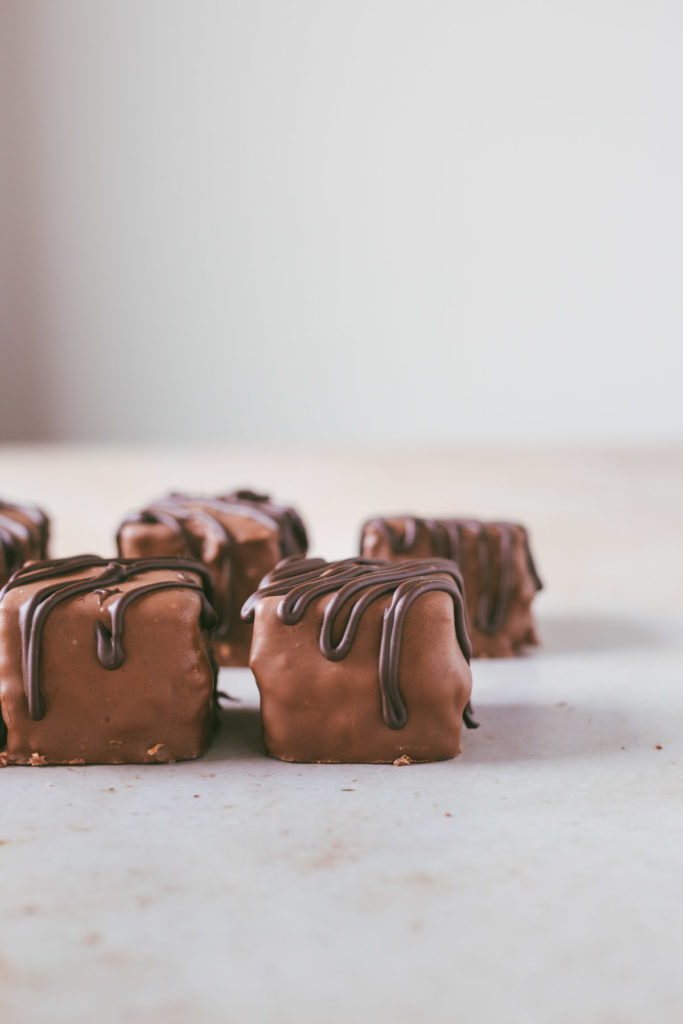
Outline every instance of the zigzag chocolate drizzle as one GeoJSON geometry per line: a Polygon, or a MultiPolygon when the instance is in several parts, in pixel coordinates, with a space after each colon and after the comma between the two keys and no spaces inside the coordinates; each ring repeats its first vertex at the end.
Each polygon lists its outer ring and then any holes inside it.
{"type": "Polygon", "coordinates": [[[495,635],[500,631],[509,605],[514,581],[512,569],[512,527],[523,530],[528,568],[538,591],[543,587],[532,556],[526,529],[519,524],[497,521],[487,523],[471,519],[459,518],[438,519],[409,516],[391,516],[405,523],[403,533],[397,532],[386,518],[377,518],[367,521],[362,528],[361,539],[368,527],[374,528],[389,545],[393,554],[409,556],[416,542],[420,527],[428,533],[433,553],[438,557],[451,559],[460,564],[462,544],[462,531],[466,529],[476,534],[479,554],[480,595],[473,626],[486,635],[495,635]],[[499,572],[494,574],[493,553],[484,526],[493,526],[499,531],[501,542],[499,572]]]}
{"type": "Polygon", "coordinates": [[[100,605],[108,597],[119,594],[109,605],[110,629],[97,619],[95,624],[96,655],[103,668],[113,670],[118,669],[126,657],[123,644],[124,620],[127,608],[135,601],[152,592],[170,589],[189,589],[199,593],[201,604],[201,623],[203,628],[212,630],[217,620],[211,604],[211,577],[202,563],[178,558],[122,559],[111,561],[91,554],[77,557],[44,561],[18,569],[0,592],[0,602],[7,592],[24,585],[53,580],[28,598],[20,610],[23,679],[30,717],[37,722],[45,716],[45,705],[39,684],[40,660],[43,631],[50,613],[62,602],[90,592],[104,592],[100,605]],[[177,574],[177,578],[139,586],[123,594],[116,585],[146,573],[166,569],[177,574]],[[78,575],[76,579],[54,579],[69,574],[78,575]],[[185,573],[199,577],[199,581],[193,578],[185,573]]]}
{"type": "Polygon", "coordinates": [[[46,558],[49,529],[47,516],[35,506],[15,504],[0,500],[0,541],[7,577],[22,565],[34,539],[31,526],[19,521],[8,515],[3,515],[3,510],[19,512],[29,519],[38,537],[38,557],[42,559],[46,558]]]}
{"type": "MultiPolygon", "coordinates": [[[[402,635],[407,613],[415,600],[427,592],[440,591],[449,594],[454,603],[456,637],[462,651],[469,662],[471,649],[465,622],[461,575],[453,562],[442,559],[413,560],[402,563],[389,563],[359,558],[330,562],[293,556],[283,561],[263,579],[258,591],[247,600],[242,609],[242,618],[252,622],[258,601],[268,596],[282,596],[277,612],[279,618],[286,626],[298,623],[312,603],[325,594],[334,593],[324,612],[319,642],[321,653],[330,661],[341,661],[350,651],[363,614],[372,603],[388,594],[393,595],[383,617],[378,672],[384,721],[391,729],[398,730],[406,725],[408,713],[399,688],[399,667],[402,635]],[[339,640],[335,640],[338,619],[349,611],[339,640]]],[[[476,727],[468,706],[463,717],[467,726],[476,727]]]]}
{"type": "Polygon", "coordinates": [[[204,524],[209,535],[214,535],[218,547],[221,579],[220,590],[224,598],[220,621],[215,634],[217,639],[225,639],[229,634],[233,611],[232,553],[235,545],[235,540],[230,530],[217,515],[234,515],[247,516],[267,526],[276,532],[279,540],[281,557],[303,554],[307,551],[308,539],[305,527],[297,512],[293,508],[271,504],[269,495],[262,495],[250,490],[243,489],[223,496],[214,497],[173,493],[152,503],[144,509],[127,517],[120,526],[117,535],[118,550],[121,551],[121,532],[126,525],[132,523],[162,523],[181,538],[190,556],[201,559],[201,539],[193,535],[186,524],[193,520],[204,524]]]}

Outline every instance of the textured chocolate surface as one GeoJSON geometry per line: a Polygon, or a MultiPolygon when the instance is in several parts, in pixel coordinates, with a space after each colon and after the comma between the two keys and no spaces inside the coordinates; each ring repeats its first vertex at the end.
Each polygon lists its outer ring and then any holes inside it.
{"type": "Polygon", "coordinates": [[[110,562],[95,555],[33,563],[17,571],[0,593],[0,742],[5,746],[3,762],[24,764],[133,763],[179,760],[199,756],[209,743],[214,717],[215,668],[210,655],[208,631],[216,625],[216,615],[208,599],[210,580],[205,567],[189,559],[122,559],[110,562]]]}
{"type": "Polygon", "coordinates": [[[49,522],[45,513],[35,506],[11,503],[0,500],[0,586],[4,585],[13,573],[27,560],[46,559],[49,535],[49,522]]]}
{"type": "Polygon", "coordinates": [[[461,728],[471,692],[470,651],[464,615],[461,577],[453,562],[441,559],[411,561],[393,565],[361,558],[328,563],[319,559],[289,558],[280,563],[245,604],[242,616],[256,620],[250,662],[261,694],[264,740],[268,752],[282,760],[332,762],[392,762],[400,758],[422,761],[450,758],[459,753],[461,728]]]}
{"type": "Polygon", "coordinates": [[[133,557],[176,556],[196,558],[206,565],[213,579],[214,604],[220,621],[213,637],[215,654],[220,665],[243,666],[248,665],[252,626],[240,619],[240,608],[262,579],[283,557],[306,553],[308,542],[305,526],[293,508],[273,504],[268,497],[248,490],[240,490],[223,496],[172,494],[127,517],[120,527],[116,538],[120,555],[133,557]]]}
{"type": "Polygon", "coordinates": [[[527,530],[519,524],[504,522],[485,522],[469,519],[440,519],[409,516],[374,518],[364,524],[361,537],[361,554],[367,557],[397,561],[409,558],[441,557],[454,559],[463,573],[467,616],[473,656],[505,657],[513,655],[528,645],[536,645],[538,641],[531,613],[531,602],[542,585],[532,557],[527,530]]]}

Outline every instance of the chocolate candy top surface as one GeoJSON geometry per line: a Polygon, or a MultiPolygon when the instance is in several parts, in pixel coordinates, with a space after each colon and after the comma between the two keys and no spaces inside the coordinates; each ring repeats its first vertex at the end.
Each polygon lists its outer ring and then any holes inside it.
{"type": "Polygon", "coordinates": [[[117,544],[121,551],[121,535],[126,526],[132,524],[162,524],[181,539],[189,556],[201,558],[202,539],[192,527],[193,522],[199,525],[202,532],[215,541],[220,569],[217,584],[221,599],[220,621],[216,633],[217,640],[229,636],[233,611],[231,598],[233,590],[232,555],[237,542],[229,524],[230,517],[245,517],[261,524],[277,535],[281,558],[305,553],[309,544],[305,527],[299,515],[293,508],[272,503],[269,496],[242,489],[225,495],[213,496],[172,493],[151,503],[143,509],[130,515],[123,520],[117,534],[117,544]]]}
{"type": "Polygon", "coordinates": [[[298,513],[291,507],[272,504],[269,496],[243,489],[224,495],[215,496],[172,493],[154,501],[143,509],[125,518],[120,528],[131,522],[163,523],[184,538],[190,552],[195,547],[195,539],[186,526],[189,519],[199,519],[205,522],[211,530],[220,534],[220,542],[226,556],[232,544],[231,533],[218,516],[245,516],[262,523],[278,533],[283,557],[306,552],[308,545],[308,539],[305,527],[298,513]]]}
{"type": "Polygon", "coordinates": [[[34,506],[0,501],[0,549],[2,550],[7,577],[20,567],[35,547],[37,556],[41,558],[46,558],[49,533],[49,519],[42,510],[34,506]]]}
{"type": "Polygon", "coordinates": [[[372,528],[386,543],[395,556],[410,555],[418,539],[418,532],[427,533],[434,556],[450,559],[461,565],[464,531],[474,534],[477,538],[478,574],[482,593],[473,624],[481,632],[488,635],[496,634],[501,628],[513,590],[516,585],[512,556],[513,536],[518,533],[523,538],[527,567],[537,591],[543,586],[534,562],[526,529],[520,524],[504,521],[487,522],[468,518],[436,518],[407,515],[385,517],[376,517],[364,523],[361,537],[372,528]],[[499,568],[494,572],[494,559],[489,540],[492,531],[500,538],[499,568]]]}
{"type": "Polygon", "coordinates": [[[29,564],[16,571],[0,592],[0,602],[10,593],[22,588],[27,588],[20,612],[23,676],[30,717],[37,722],[45,716],[45,707],[39,684],[40,664],[43,632],[50,613],[61,603],[91,593],[96,594],[102,608],[106,601],[110,622],[108,627],[98,619],[93,628],[93,641],[99,663],[106,669],[113,670],[121,666],[125,657],[124,632],[126,610],[132,603],[145,595],[162,590],[179,589],[196,591],[200,599],[202,627],[209,629],[214,628],[216,617],[207,595],[211,593],[210,577],[204,566],[197,562],[178,558],[128,559],[108,560],[95,555],[84,555],[79,557],[58,559],[29,564]]]}
{"type": "Polygon", "coordinates": [[[413,602],[424,594],[437,590],[449,594],[453,601],[456,639],[468,661],[471,651],[465,621],[460,571],[452,561],[439,558],[392,563],[355,558],[332,562],[311,558],[291,557],[282,561],[262,582],[259,590],[248,599],[242,610],[243,619],[252,620],[258,602],[269,597],[281,597],[277,613],[282,624],[293,625],[300,622],[309,606],[321,597],[332,594],[323,614],[319,643],[321,654],[330,661],[338,661],[344,658],[351,648],[364,612],[374,602],[391,594],[391,599],[383,617],[378,670],[384,720],[391,729],[402,729],[407,721],[407,710],[399,689],[399,666],[402,634],[406,616],[413,602]]]}

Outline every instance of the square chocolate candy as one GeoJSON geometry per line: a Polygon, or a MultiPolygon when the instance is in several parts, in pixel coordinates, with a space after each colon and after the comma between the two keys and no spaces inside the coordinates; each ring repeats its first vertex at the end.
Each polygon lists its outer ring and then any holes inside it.
{"type": "Polygon", "coordinates": [[[214,653],[219,664],[227,666],[247,666],[253,627],[240,619],[240,608],[249,595],[255,591],[260,581],[283,557],[306,553],[308,541],[305,528],[298,514],[291,508],[273,504],[267,496],[242,490],[227,495],[214,497],[198,495],[172,494],[127,517],[120,526],[117,536],[119,554],[130,557],[176,556],[195,558],[203,562],[212,576],[215,607],[219,621],[214,636],[214,653]]]}
{"type": "Polygon", "coordinates": [[[16,572],[0,594],[0,756],[3,764],[102,764],[166,762],[198,757],[208,748],[214,726],[216,670],[211,657],[208,633],[217,619],[205,592],[210,583],[204,567],[192,561],[123,559],[110,562],[95,555],[29,564],[16,572]]]}
{"type": "Polygon", "coordinates": [[[416,558],[442,557],[454,560],[462,572],[468,624],[474,657],[508,657],[520,652],[526,645],[536,645],[538,641],[531,610],[532,599],[542,587],[531,552],[527,530],[519,524],[506,522],[485,522],[469,519],[438,519],[401,515],[372,519],[363,525],[361,539],[361,553],[364,557],[394,561],[416,558]]]}
{"type": "Polygon", "coordinates": [[[399,763],[442,760],[459,754],[463,715],[469,725],[468,704],[472,683],[459,573],[454,563],[437,559],[390,564],[353,559],[329,563],[319,559],[289,558],[280,563],[243,607],[243,616],[255,619],[250,663],[260,691],[264,741],[268,753],[285,761],[399,763]]]}
{"type": "Polygon", "coordinates": [[[28,560],[43,559],[47,558],[47,552],[49,533],[49,522],[45,512],[31,505],[23,505],[0,501],[0,587],[6,583],[12,574],[28,560]]]}

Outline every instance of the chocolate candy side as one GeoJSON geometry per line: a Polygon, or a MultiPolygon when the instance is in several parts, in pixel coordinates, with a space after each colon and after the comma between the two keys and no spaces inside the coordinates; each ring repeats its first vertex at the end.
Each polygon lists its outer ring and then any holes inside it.
{"type": "Polygon", "coordinates": [[[409,516],[396,516],[370,520],[364,524],[361,536],[361,553],[365,556],[393,561],[434,556],[453,558],[462,569],[468,622],[474,657],[506,657],[514,655],[526,646],[538,644],[538,640],[531,612],[531,602],[542,585],[535,566],[526,529],[519,524],[504,522],[483,522],[470,519],[440,519],[409,516]]]}
{"type": "Polygon", "coordinates": [[[124,519],[117,533],[117,544],[120,555],[145,557],[178,555],[200,559],[210,571],[214,586],[214,604],[220,621],[214,636],[214,651],[219,664],[229,666],[244,666],[248,664],[253,626],[241,620],[239,610],[246,599],[257,587],[260,581],[284,556],[306,553],[308,539],[303,522],[293,508],[272,504],[267,496],[242,490],[219,497],[171,494],[124,519]]]}
{"type": "Polygon", "coordinates": [[[214,727],[215,668],[210,655],[208,631],[215,623],[215,614],[205,595],[206,570],[195,562],[174,560],[106,560],[93,555],[33,564],[15,573],[0,595],[0,706],[5,734],[5,764],[152,763],[197,757],[206,750],[214,727]]]}
{"type": "Polygon", "coordinates": [[[355,558],[329,564],[319,559],[288,559],[281,563],[246,604],[242,615],[255,618],[251,663],[260,691],[265,745],[271,755],[290,761],[387,763],[402,757],[415,761],[442,760],[459,754],[462,722],[471,691],[471,674],[468,663],[469,648],[462,607],[459,573],[452,562],[436,560],[392,566],[355,558]]]}
{"type": "Polygon", "coordinates": [[[49,521],[47,515],[40,509],[34,506],[0,501],[0,587],[4,585],[14,572],[29,560],[46,558],[49,538],[49,521]]]}

